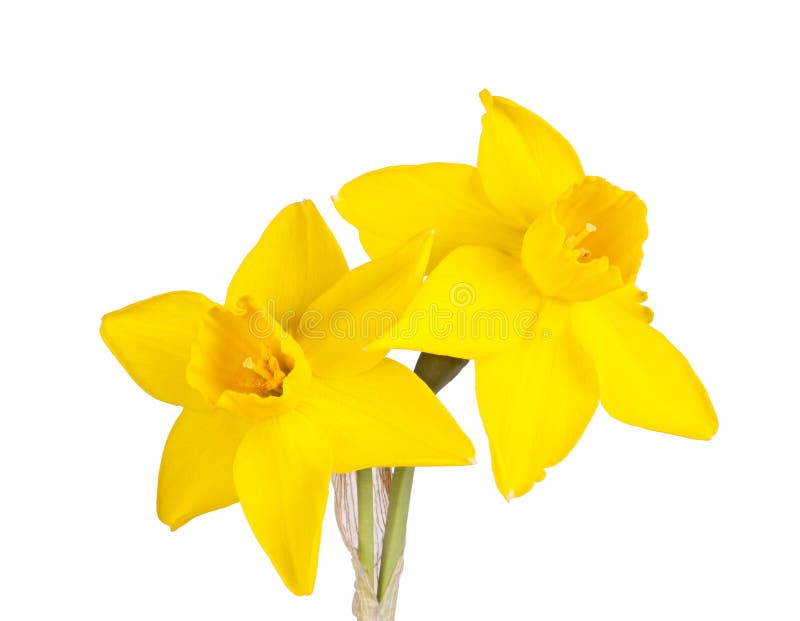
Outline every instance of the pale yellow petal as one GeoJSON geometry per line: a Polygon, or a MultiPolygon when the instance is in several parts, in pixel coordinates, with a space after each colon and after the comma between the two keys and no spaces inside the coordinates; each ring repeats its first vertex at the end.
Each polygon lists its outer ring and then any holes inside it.
{"type": "Polygon", "coordinates": [[[551,126],[537,115],[507,99],[492,96],[488,91],[482,91],[481,99],[486,109],[479,148],[478,167],[484,188],[493,206],[526,227],[546,207],[583,177],[583,170],[577,155],[567,140],[551,126]]]}
{"type": "Polygon", "coordinates": [[[244,297],[249,296],[278,320],[285,329],[292,332],[299,321],[299,317],[311,301],[348,271],[343,253],[333,235],[312,202],[307,200],[287,206],[272,220],[256,245],[245,258],[231,281],[226,298],[226,307],[233,308],[244,297]]]}
{"type": "Polygon", "coordinates": [[[371,349],[403,348],[462,358],[476,358],[511,346],[519,336],[525,336],[536,322],[540,299],[520,261],[492,248],[470,246],[459,248],[445,258],[431,273],[407,309],[397,328],[386,337],[370,346],[371,349]]]}
{"type": "Polygon", "coordinates": [[[293,413],[267,419],[261,422],[247,434],[241,444],[234,463],[234,477],[237,493],[246,517],[258,541],[269,557],[287,587],[296,595],[311,594],[316,576],[322,522],[327,500],[332,468],[330,444],[322,431],[300,414],[293,413]]]}
{"type": "Polygon", "coordinates": [[[136,383],[153,397],[169,403],[183,405],[199,405],[202,401],[200,395],[186,383],[185,375],[192,345],[203,317],[216,305],[203,295],[191,292],[181,291],[160,295],[134,304],[103,316],[100,332],[104,342],[136,383]]]}
{"type": "Polygon", "coordinates": [[[354,375],[375,366],[384,356],[381,352],[365,351],[365,347],[392,329],[421,284],[430,251],[432,240],[430,233],[422,233],[407,243],[398,251],[365,264],[348,273],[332,287],[311,303],[303,317],[297,333],[298,342],[304,351],[314,374],[327,377],[340,377],[354,375]]]}
{"type": "Polygon", "coordinates": [[[491,246],[512,254],[519,253],[524,227],[504,220],[490,205],[483,191],[477,171],[474,167],[458,164],[432,163],[415,166],[395,166],[367,173],[347,183],[334,198],[335,205],[344,218],[359,229],[364,247],[373,258],[387,254],[400,246],[403,242],[421,231],[434,230],[436,234],[431,255],[430,270],[450,251],[462,245],[477,244],[491,246]]]}
{"type": "Polygon", "coordinates": [[[630,286],[623,292],[610,295],[591,302],[576,305],[574,316],[575,331],[582,345],[591,357],[598,374],[601,398],[605,409],[614,417],[624,422],[649,429],[699,439],[710,439],[716,432],[718,425],[716,414],[704,387],[683,355],[659,332],[648,325],[651,314],[637,305],[642,296],[630,286]]]}
{"type": "Polygon", "coordinates": [[[545,476],[545,468],[555,465],[567,455],[581,436],[598,404],[598,392],[595,376],[590,361],[578,345],[569,325],[569,310],[567,305],[551,301],[542,308],[535,335],[529,339],[519,341],[515,349],[476,360],[476,383],[479,408],[490,443],[493,469],[498,490],[508,499],[523,495],[545,476]]]}
{"type": "Polygon", "coordinates": [[[300,406],[300,412],[325,431],[332,443],[334,459],[333,467],[336,472],[347,472],[370,467],[466,465],[474,460],[474,449],[470,441],[431,390],[409,369],[394,361],[385,359],[372,369],[353,377],[337,379],[314,379],[305,400],[300,406]]]}
{"type": "Polygon", "coordinates": [[[157,506],[159,518],[174,530],[197,516],[229,505],[238,501],[233,478],[234,457],[243,438],[253,424],[252,420],[210,408],[206,409],[185,409],[175,423],[166,442],[159,472],[157,506]]]}

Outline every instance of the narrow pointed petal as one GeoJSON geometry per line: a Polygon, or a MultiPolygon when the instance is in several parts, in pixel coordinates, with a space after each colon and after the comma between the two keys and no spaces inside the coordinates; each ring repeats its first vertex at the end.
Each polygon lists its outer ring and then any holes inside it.
{"type": "Polygon", "coordinates": [[[488,91],[482,91],[481,99],[486,109],[479,148],[478,168],[486,194],[494,207],[526,227],[546,207],[583,177],[583,170],[577,155],[567,140],[551,126],[537,115],[507,99],[492,96],[488,91]]]}
{"type": "Polygon", "coordinates": [[[420,287],[431,249],[432,237],[430,233],[423,233],[414,238],[397,251],[354,269],[309,305],[298,329],[298,342],[305,353],[315,375],[330,377],[341,377],[355,375],[375,366],[384,356],[383,352],[365,351],[366,346],[394,328],[399,317],[420,287]]]}
{"type": "Polygon", "coordinates": [[[624,422],[649,429],[697,439],[710,439],[716,432],[718,425],[716,414],[706,391],[684,356],[659,332],[647,324],[652,315],[638,304],[644,297],[631,286],[621,291],[575,307],[574,318],[575,331],[581,343],[592,359],[597,372],[602,402],[609,414],[624,422]]]}
{"type": "Polygon", "coordinates": [[[398,247],[406,240],[422,231],[434,230],[436,235],[431,256],[430,270],[450,251],[461,245],[477,244],[491,246],[513,254],[519,252],[524,228],[507,222],[492,208],[483,191],[477,171],[474,167],[458,164],[432,163],[415,166],[395,166],[367,173],[346,184],[334,198],[335,205],[344,218],[360,230],[365,249],[374,258],[384,255],[398,247]]]}
{"type": "Polygon", "coordinates": [[[287,587],[296,595],[310,594],[313,590],[317,568],[322,521],[326,505],[332,467],[330,442],[317,427],[300,414],[294,413],[267,419],[256,426],[245,436],[234,461],[234,477],[237,493],[246,517],[258,541],[269,557],[287,587]]]}
{"type": "Polygon", "coordinates": [[[136,303],[103,316],[100,332],[104,342],[136,383],[153,397],[169,403],[181,405],[199,405],[202,401],[200,395],[186,383],[185,375],[192,345],[203,317],[215,305],[202,294],[183,291],[164,294],[136,303]]]}
{"type": "Polygon", "coordinates": [[[253,424],[253,420],[210,408],[206,409],[185,409],[175,423],[166,442],[159,472],[157,506],[159,518],[174,530],[197,516],[229,505],[238,501],[233,476],[234,457],[242,440],[253,424]]]}
{"type": "Polygon", "coordinates": [[[527,341],[520,341],[514,350],[476,360],[476,383],[479,408],[490,443],[493,469],[498,490],[507,498],[519,497],[529,491],[534,484],[545,477],[545,468],[555,465],[567,455],[577,442],[595,411],[598,401],[598,389],[590,361],[580,348],[569,326],[568,306],[551,301],[549,306],[542,309],[536,335],[527,341]]]}
{"type": "Polygon", "coordinates": [[[455,250],[434,269],[406,310],[396,329],[386,337],[370,346],[371,349],[403,348],[470,359],[496,352],[512,345],[517,337],[526,335],[536,322],[540,299],[520,261],[492,248],[468,246],[455,250]]]}
{"type": "Polygon", "coordinates": [[[287,206],[273,219],[256,245],[245,258],[231,281],[226,298],[226,307],[234,308],[243,297],[249,296],[276,318],[287,331],[292,332],[299,321],[299,317],[311,301],[347,272],[347,265],[343,254],[333,235],[312,202],[307,200],[287,206]]]}
{"type": "Polygon", "coordinates": [[[474,448],[470,441],[431,390],[409,369],[394,361],[385,359],[372,369],[356,376],[342,379],[315,379],[304,402],[298,410],[325,431],[332,443],[334,454],[333,470],[342,473],[372,467],[465,465],[474,461],[474,448]]]}

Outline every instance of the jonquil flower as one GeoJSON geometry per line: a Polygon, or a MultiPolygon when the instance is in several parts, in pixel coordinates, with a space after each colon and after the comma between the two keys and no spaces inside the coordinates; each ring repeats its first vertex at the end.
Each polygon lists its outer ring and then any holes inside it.
{"type": "Polygon", "coordinates": [[[170,292],[105,315],[101,329],[103,340],[132,378],[154,398],[184,407],[167,440],[159,474],[157,508],[160,519],[174,529],[198,515],[239,501],[249,524],[288,588],[297,595],[311,593],[315,579],[321,528],[331,474],[381,466],[458,465],[474,462],[474,447],[426,385],[409,370],[379,353],[363,351],[366,344],[381,336],[419,288],[433,240],[426,232],[391,254],[349,272],[340,248],[311,201],[289,205],[274,219],[233,277],[223,306],[195,292],[170,292]]]}
{"type": "Polygon", "coordinates": [[[484,92],[480,93],[485,109],[477,166],[442,163],[392,167],[368,173],[346,184],[333,200],[341,214],[359,229],[362,242],[372,257],[382,256],[419,231],[435,229],[430,275],[401,321],[395,338],[385,339],[375,347],[400,347],[476,360],[477,399],[490,444],[495,478],[499,491],[509,499],[525,493],[572,450],[601,400],[607,412],[621,421],[650,429],[700,439],[710,439],[717,430],[717,419],[708,395],[684,357],[652,326],[652,311],[640,305],[646,298],[634,285],[647,232],[645,204],[634,194],[622,190],[597,177],[587,177],[572,146],[540,117],[508,100],[484,92]]]}

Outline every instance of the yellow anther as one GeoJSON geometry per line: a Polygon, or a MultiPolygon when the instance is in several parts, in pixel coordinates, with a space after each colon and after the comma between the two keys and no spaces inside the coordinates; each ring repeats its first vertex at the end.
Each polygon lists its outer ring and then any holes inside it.
{"type": "Polygon", "coordinates": [[[242,367],[251,371],[258,377],[248,383],[254,391],[262,396],[281,394],[282,390],[282,383],[286,375],[285,371],[281,368],[279,360],[271,353],[267,352],[264,358],[261,358],[256,361],[250,356],[244,359],[242,367]]]}
{"type": "Polygon", "coordinates": [[[572,235],[567,238],[564,243],[564,247],[569,249],[573,249],[589,235],[597,230],[597,227],[591,223],[587,222],[583,231],[575,235],[572,235]]]}

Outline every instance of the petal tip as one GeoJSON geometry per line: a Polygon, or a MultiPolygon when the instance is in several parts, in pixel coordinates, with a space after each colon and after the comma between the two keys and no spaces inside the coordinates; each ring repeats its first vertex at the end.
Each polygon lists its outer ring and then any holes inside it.
{"type": "Polygon", "coordinates": [[[319,215],[318,209],[312,200],[304,197],[303,199],[285,206],[270,223],[268,227],[283,214],[290,212],[295,212],[295,215],[303,214],[306,215],[310,213],[319,215]]]}
{"type": "Polygon", "coordinates": [[[312,594],[314,589],[314,581],[312,580],[310,584],[306,583],[300,583],[292,582],[287,580],[282,577],[283,581],[285,585],[293,595],[300,597],[308,596],[312,594]]]}
{"type": "Polygon", "coordinates": [[[715,413],[712,414],[705,429],[697,436],[699,440],[709,441],[715,436],[718,431],[719,427],[719,422],[717,417],[715,413]]]}
{"type": "Polygon", "coordinates": [[[108,334],[107,319],[111,313],[106,313],[101,319],[99,329],[99,333],[102,339],[106,346],[110,348],[110,345],[108,339],[108,334]]]}
{"type": "Polygon", "coordinates": [[[167,515],[160,505],[157,509],[157,513],[159,520],[169,528],[170,532],[174,532],[191,520],[191,516],[180,516],[176,517],[173,515],[167,515]]]}
{"type": "Polygon", "coordinates": [[[432,243],[432,238],[435,234],[435,228],[428,228],[423,230],[422,230],[415,236],[410,239],[408,243],[409,245],[413,245],[415,243],[419,244],[423,249],[432,243]]]}
{"type": "Polygon", "coordinates": [[[112,335],[109,333],[113,331],[113,322],[119,317],[121,309],[106,313],[102,316],[99,329],[99,333],[102,339],[107,346],[112,349],[111,341],[112,335]]]}
{"type": "Polygon", "coordinates": [[[480,99],[483,105],[487,112],[490,111],[493,106],[493,97],[488,89],[483,89],[479,94],[480,99]]]}
{"type": "Polygon", "coordinates": [[[319,212],[315,204],[311,199],[305,198],[300,201],[300,203],[305,209],[312,210],[315,212],[319,212]]]}

